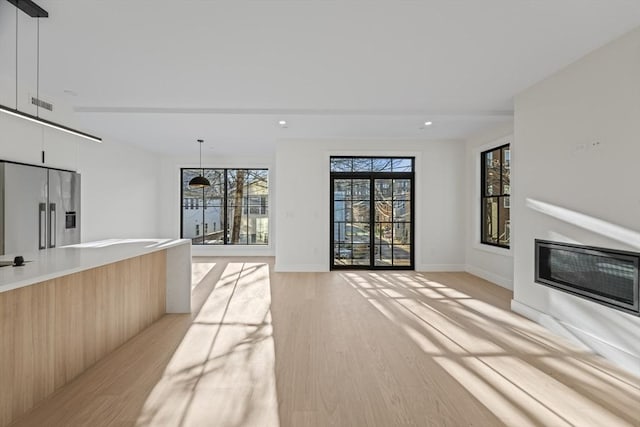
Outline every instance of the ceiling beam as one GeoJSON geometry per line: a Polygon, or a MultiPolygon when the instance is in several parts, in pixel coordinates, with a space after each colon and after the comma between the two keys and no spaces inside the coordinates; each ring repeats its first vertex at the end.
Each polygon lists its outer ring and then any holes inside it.
{"type": "Polygon", "coordinates": [[[31,0],[6,0],[31,17],[36,18],[48,18],[49,16],[48,12],[31,0]]]}
{"type": "Polygon", "coordinates": [[[105,106],[79,106],[73,108],[76,113],[98,113],[151,114],[201,114],[224,115],[277,115],[314,116],[389,116],[394,117],[407,116],[465,118],[512,118],[514,114],[512,110],[473,110],[443,111],[412,109],[340,109],[332,108],[328,109],[292,108],[218,108],[196,107],[127,107],[105,106]]]}

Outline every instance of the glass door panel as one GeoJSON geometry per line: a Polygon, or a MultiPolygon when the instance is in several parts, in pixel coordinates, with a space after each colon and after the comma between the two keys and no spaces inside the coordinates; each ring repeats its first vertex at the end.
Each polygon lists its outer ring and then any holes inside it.
{"type": "Polygon", "coordinates": [[[368,223],[352,223],[351,226],[352,233],[351,234],[351,243],[352,261],[353,265],[362,265],[366,266],[370,265],[370,224],[368,223]]]}
{"type": "Polygon", "coordinates": [[[375,242],[376,249],[375,254],[375,266],[410,266],[412,257],[412,243],[413,239],[411,217],[411,179],[374,179],[375,197],[374,204],[376,211],[374,216],[375,242]]]}
{"type": "Polygon", "coordinates": [[[333,179],[333,265],[340,266],[348,266],[353,265],[366,266],[370,264],[370,231],[371,227],[370,218],[370,183],[368,179],[333,179]]]}

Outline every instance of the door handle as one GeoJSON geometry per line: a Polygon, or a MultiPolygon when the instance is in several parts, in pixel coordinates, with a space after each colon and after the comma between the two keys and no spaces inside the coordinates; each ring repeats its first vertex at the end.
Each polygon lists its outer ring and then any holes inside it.
{"type": "Polygon", "coordinates": [[[46,203],[39,203],[39,249],[45,249],[46,247],[46,203]]]}
{"type": "Polygon", "coordinates": [[[55,248],[56,246],[56,203],[50,203],[49,210],[50,219],[49,224],[49,243],[48,248],[55,248]]]}

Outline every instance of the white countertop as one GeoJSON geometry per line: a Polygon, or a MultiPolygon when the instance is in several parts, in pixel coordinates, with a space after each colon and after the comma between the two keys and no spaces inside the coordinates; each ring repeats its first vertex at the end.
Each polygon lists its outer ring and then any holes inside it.
{"type": "Polygon", "coordinates": [[[97,241],[38,251],[37,253],[15,254],[0,256],[0,261],[13,261],[15,255],[23,255],[26,265],[19,267],[8,266],[0,268],[0,292],[3,292],[63,276],[131,258],[174,247],[191,243],[191,239],[110,239],[97,241]]]}

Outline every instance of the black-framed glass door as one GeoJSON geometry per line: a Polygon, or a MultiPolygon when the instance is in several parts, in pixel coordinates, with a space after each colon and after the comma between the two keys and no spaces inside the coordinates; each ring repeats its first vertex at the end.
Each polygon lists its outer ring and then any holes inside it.
{"type": "Polygon", "coordinates": [[[332,158],[331,185],[331,224],[331,269],[414,269],[414,236],[413,207],[414,183],[413,158],[332,158]],[[336,163],[351,160],[351,168],[336,163]],[[394,160],[403,160],[402,166],[394,160]],[[381,167],[384,162],[389,167],[381,167]]]}

